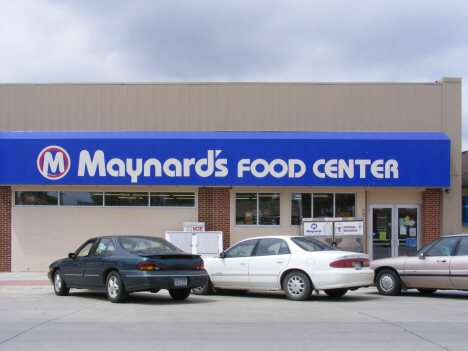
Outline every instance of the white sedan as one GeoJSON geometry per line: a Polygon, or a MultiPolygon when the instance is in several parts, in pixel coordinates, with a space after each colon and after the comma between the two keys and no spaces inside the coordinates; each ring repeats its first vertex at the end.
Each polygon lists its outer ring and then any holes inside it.
{"type": "Polygon", "coordinates": [[[341,297],[349,290],[354,290],[372,285],[374,274],[370,268],[368,255],[360,253],[341,251],[310,237],[298,236],[266,236],[246,239],[241,241],[215,257],[211,258],[204,258],[205,268],[209,275],[210,280],[207,285],[193,289],[193,293],[200,295],[210,294],[219,289],[278,291],[284,291],[290,300],[306,300],[311,296],[312,292],[322,290],[331,297],[341,297]]]}

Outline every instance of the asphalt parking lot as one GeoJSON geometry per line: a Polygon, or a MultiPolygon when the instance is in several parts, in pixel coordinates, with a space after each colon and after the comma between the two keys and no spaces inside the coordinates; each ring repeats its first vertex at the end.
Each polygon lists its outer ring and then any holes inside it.
{"type": "Polygon", "coordinates": [[[88,349],[137,350],[309,350],[313,349],[322,350],[467,350],[468,335],[468,292],[449,291],[445,292],[439,291],[431,296],[424,296],[415,291],[404,292],[400,297],[386,297],[379,295],[374,287],[351,292],[341,298],[333,299],[324,294],[314,295],[309,301],[299,302],[288,300],[283,293],[226,293],[210,296],[191,295],[186,301],[174,301],[165,290],[156,294],[144,293],[131,294],[127,304],[111,304],[104,294],[72,289],[69,296],[63,297],[56,296],[51,285],[41,284],[23,286],[0,283],[0,350],[81,350],[88,349]]]}

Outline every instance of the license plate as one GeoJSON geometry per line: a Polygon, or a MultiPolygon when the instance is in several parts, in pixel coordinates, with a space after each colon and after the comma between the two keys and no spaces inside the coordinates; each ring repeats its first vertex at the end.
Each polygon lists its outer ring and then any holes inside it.
{"type": "Polygon", "coordinates": [[[356,270],[360,270],[362,267],[361,262],[354,262],[354,267],[356,270]]]}
{"type": "Polygon", "coordinates": [[[187,278],[175,278],[174,281],[174,286],[187,286],[187,278]]]}

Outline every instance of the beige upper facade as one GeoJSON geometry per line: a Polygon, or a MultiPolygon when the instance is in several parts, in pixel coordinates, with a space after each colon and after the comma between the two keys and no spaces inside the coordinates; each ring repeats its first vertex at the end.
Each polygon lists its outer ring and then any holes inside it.
{"type": "Polygon", "coordinates": [[[455,142],[460,142],[460,117],[455,121],[452,117],[461,111],[461,79],[445,78],[437,83],[357,83],[341,84],[293,83],[200,83],[178,84],[39,84],[0,85],[0,130],[9,131],[331,131],[444,132],[455,142]],[[453,138],[451,134],[456,131],[459,137],[453,138]]]}

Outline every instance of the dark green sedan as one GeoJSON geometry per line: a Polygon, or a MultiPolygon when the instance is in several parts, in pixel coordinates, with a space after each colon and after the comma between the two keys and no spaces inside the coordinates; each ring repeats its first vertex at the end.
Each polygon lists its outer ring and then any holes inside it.
{"type": "Polygon", "coordinates": [[[116,303],[125,301],[131,292],[149,291],[154,293],[162,289],[167,289],[174,300],[185,300],[190,294],[191,288],[205,285],[208,280],[208,275],[204,268],[203,260],[199,255],[195,255],[184,252],[169,242],[161,238],[141,236],[104,236],[90,239],[83,244],[66,258],[55,261],[49,267],[48,277],[53,285],[56,295],[63,296],[69,293],[70,288],[89,289],[106,292],[109,300],[116,303]]]}

